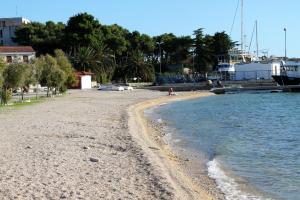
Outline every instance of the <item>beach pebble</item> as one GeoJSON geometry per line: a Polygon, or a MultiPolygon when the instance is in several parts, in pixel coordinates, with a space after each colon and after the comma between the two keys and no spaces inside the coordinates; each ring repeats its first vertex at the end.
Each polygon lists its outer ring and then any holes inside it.
{"type": "Polygon", "coordinates": [[[155,150],[160,150],[158,148],[150,146],[149,148],[155,150]]]}
{"type": "Polygon", "coordinates": [[[32,147],[30,146],[28,146],[24,149],[32,149],[32,147]]]}
{"type": "Polygon", "coordinates": [[[99,159],[95,158],[92,158],[91,156],[90,161],[93,162],[99,162],[99,159]]]}
{"type": "Polygon", "coordinates": [[[86,150],[90,148],[86,146],[84,146],[84,147],[82,148],[86,150]]]}

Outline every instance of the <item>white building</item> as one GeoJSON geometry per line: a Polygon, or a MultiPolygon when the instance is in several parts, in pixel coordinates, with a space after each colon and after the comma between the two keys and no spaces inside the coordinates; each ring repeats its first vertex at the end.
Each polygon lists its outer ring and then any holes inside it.
{"type": "Polygon", "coordinates": [[[235,80],[255,80],[260,79],[271,80],[273,75],[279,75],[280,73],[280,62],[275,61],[271,61],[269,62],[257,62],[245,63],[235,64],[235,80]]]}
{"type": "Polygon", "coordinates": [[[0,59],[1,59],[6,63],[10,63],[29,62],[35,59],[35,52],[31,46],[0,46],[0,59]]]}
{"type": "Polygon", "coordinates": [[[16,29],[24,24],[27,24],[31,22],[27,19],[20,17],[17,18],[0,18],[0,46],[13,46],[17,45],[17,44],[13,42],[12,38],[15,37],[15,33],[16,29]]]}
{"type": "Polygon", "coordinates": [[[87,72],[76,72],[75,75],[77,78],[77,82],[74,86],[74,88],[81,89],[91,89],[92,87],[92,77],[93,73],[87,72]]]}

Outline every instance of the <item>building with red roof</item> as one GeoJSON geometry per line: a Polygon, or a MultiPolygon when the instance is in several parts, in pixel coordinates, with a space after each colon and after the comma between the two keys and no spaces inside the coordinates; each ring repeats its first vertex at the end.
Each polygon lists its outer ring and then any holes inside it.
{"type": "Polygon", "coordinates": [[[75,76],[77,80],[76,84],[72,87],[74,88],[81,89],[91,89],[92,87],[92,77],[93,73],[89,72],[75,72],[75,76]]]}
{"type": "Polygon", "coordinates": [[[31,46],[0,46],[0,58],[2,58],[4,62],[9,63],[10,63],[29,62],[34,59],[35,59],[36,55],[36,54],[34,50],[31,46]]]}

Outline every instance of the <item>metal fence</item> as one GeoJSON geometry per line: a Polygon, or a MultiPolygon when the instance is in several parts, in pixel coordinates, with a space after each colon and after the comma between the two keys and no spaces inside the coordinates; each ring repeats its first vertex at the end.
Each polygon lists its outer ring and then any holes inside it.
{"type": "Polygon", "coordinates": [[[179,74],[173,75],[175,74],[170,74],[166,75],[157,75],[155,81],[156,85],[170,84],[183,83],[197,83],[202,82],[207,80],[207,78],[202,74],[191,74],[185,75],[179,74]]]}
{"type": "MultiPolygon", "coordinates": [[[[10,99],[9,103],[14,103],[26,101],[35,100],[42,98],[43,98],[47,97],[47,91],[38,91],[40,92],[35,93],[37,92],[29,92],[23,93],[23,96],[21,92],[15,92],[12,94],[12,98],[10,99]]],[[[52,94],[50,91],[48,97],[53,96],[52,95],[52,94]]]]}
{"type": "MultiPolygon", "coordinates": [[[[43,92],[45,91],[41,92],[37,92],[39,93],[32,92],[24,93],[23,96],[23,100],[34,99],[40,98],[43,97],[47,97],[47,92],[43,92]]],[[[22,101],[22,93],[18,92],[17,93],[13,93],[11,101],[15,102],[20,101],[22,101]]]]}

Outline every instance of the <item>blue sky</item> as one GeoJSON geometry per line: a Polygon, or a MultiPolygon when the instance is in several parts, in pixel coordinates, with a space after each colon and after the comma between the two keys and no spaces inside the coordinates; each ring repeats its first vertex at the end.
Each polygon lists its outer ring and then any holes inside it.
{"type": "MultiPolygon", "coordinates": [[[[33,21],[44,22],[50,20],[57,22],[60,21],[66,23],[69,17],[81,12],[87,12],[93,15],[103,24],[111,24],[116,23],[131,31],[136,30],[153,36],[168,32],[171,32],[178,36],[185,35],[191,35],[194,30],[201,27],[205,29],[205,33],[210,34],[220,31],[225,31],[229,34],[238,0],[50,0],[46,1],[36,0],[0,0],[2,7],[0,17],[13,17],[17,15],[25,17],[33,21]]],[[[244,0],[245,13],[244,17],[246,40],[249,45],[255,20],[258,20],[259,28],[259,49],[264,50],[268,50],[269,55],[284,56],[284,33],[283,29],[287,27],[287,53],[289,57],[300,57],[300,11],[300,0],[244,0]]],[[[240,41],[240,13],[238,13],[232,33],[232,39],[236,41],[240,41]]],[[[251,47],[254,52],[255,45],[254,40],[251,47]]]]}

